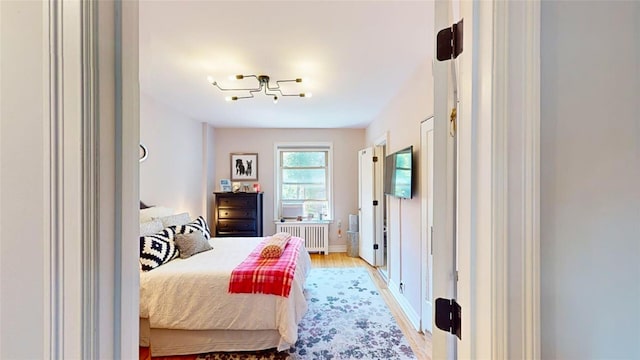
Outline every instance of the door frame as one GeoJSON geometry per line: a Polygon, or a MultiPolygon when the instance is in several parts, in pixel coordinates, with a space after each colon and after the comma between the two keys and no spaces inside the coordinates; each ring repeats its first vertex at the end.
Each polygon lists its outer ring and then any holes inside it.
{"type": "MultiPolygon", "coordinates": [[[[457,214],[458,258],[458,301],[462,307],[462,338],[457,349],[459,358],[485,358],[500,359],[521,358],[540,359],[540,272],[539,231],[540,77],[540,0],[525,2],[460,2],[461,16],[464,20],[464,50],[468,56],[460,58],[459,69],[461,103],[458,110],[458,191],[457,214]]],[[[434,359],[437,351],[434,343],[434,359]]]]}
{"type": "MultiPolygon", "coordinates": [[[[540,0],[511,3],[497,1],[475,2],[461,2],[461,15],[465,20],[464,51],[470,53],[471,61],[461,65],[460,76],[462,107],[459,113],[459,177],[468,181],[461,184],[459,200],[460,274],[459,298],[463,307],[463,342],[459,349],[460,358],[509,358],[509,354],[519,354],[518,358],[540,358],[539,265],[539,204],[540,42],[540,0]],[[511,281],[496,269],[517,267],[519,277],[511,281]],[[506,295],[519,290],[522,297],[516,305],[506,301],[506,295]],[[521,249],[519,256],[508,256],[507,249],[514,244],[521,249]],[[508,218],[514,210],[521,222],[508,218]],[[505,184],[519,187],[515,195],[505,184]],[[514,336],[519,342],[508,343],[514,336]]],[[[101,333],[97,340],[101,355],[112,350],[119,358],[131,358],[137,351],[137,308],[138,291],[133,274],[137,269],[128,248],[118,246],[115,253],[100,254],[101,258],[115,258],[116,285],[101,277],[98,285],[102,293],[115,293],[116,299],[94,298],[92,303],[100,309],[115,305],[116,313],[100,312],[101,333]],[[114,329],[115,340],[106,333],[114,329]]],[[[125,244],[128,236],[136,232],[131,222],[136,191],[131,179],[137,179],[137,135],[139,101],[137,93],[127,93],[132,97],[121,99],[111,106],[111,111],[124,110],[116,124],[118,135],[100,130],[100,140],[112,144],[121,135],[125,135],[117,144],[115,169],[100,175],[103,182],[113,182],[122,190],[118,202],[100,207],[105,214],[114,209],[118,243],[125,244]],[[125,156],[129,148],[133,158],[125,156]]],[[[122,20],[119,35],[99,33],[101,37],[121,42],[121,53],[114,56],[122,60],[123,71],[117,73],[116,82],[128,89],[137,88],[137,40],[138,6],[136,1],[115,3],[122,20]]],[[[442,344],[437,343],[434,336],[433,358],[442,358],[442,344]]],[[[106,148],[101,147],[100,160],[105,156],[112,160],[106,148]]],[[[116,196],[116,190],[105,190],[104,195],[116,196]]],[[[100,228],[100,237],[106,233],[100,228]]],[[[101,3],[100,9],[109,7],[101,3]]]]}

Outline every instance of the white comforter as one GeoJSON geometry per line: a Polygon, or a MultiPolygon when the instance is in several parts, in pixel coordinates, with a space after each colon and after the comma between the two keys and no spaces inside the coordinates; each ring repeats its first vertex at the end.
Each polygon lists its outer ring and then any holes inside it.
{"type": "Polygon", "coordinates": [[[307,304],[303,291],[303,286],[310,268],[310,258],[305,248],[301,249],[293,284],[288,298],[273,295],[257,294],[228,294],[230,274],[233,269],[244,260],[263,238],[212,238],[210,242],[214,249],[185,259],[176,259],[153,270],[140,274],[140,318],[149,318],[150,328],[198,330],[229,329],[240,330],[277,329],[282,337],[279,349],[284,349],[294,344],[297,339],[297,326],[307,309],[307,304]]]}

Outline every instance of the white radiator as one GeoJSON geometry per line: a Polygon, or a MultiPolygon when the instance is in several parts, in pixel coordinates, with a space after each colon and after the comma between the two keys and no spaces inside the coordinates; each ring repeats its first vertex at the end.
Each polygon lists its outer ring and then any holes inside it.
{"type": "Polygon", "coordinates": [[[283,222],[285,223],[279,222],[276,225],[276,232],[285,232],[289,233],[293,236],[299,237],[305,239],[305,246],[309,252],[321,252],[328,256],[329,251],[328,224],[303,223],[283,222]]]}

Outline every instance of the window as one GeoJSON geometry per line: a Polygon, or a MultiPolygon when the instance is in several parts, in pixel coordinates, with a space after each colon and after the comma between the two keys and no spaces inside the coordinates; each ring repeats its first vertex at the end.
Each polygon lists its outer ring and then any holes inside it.
{"type": "Polygon", "coordinates": [[[276,178],[276,197],[274,213],[279,218],[294,218],[301,215],[304,219],[322,220],[329,220],[333,218],[332,197],[332,179],[331,175],[332,147],[331,143],[310,143],[308,144],[276,144],[276,178]]]}

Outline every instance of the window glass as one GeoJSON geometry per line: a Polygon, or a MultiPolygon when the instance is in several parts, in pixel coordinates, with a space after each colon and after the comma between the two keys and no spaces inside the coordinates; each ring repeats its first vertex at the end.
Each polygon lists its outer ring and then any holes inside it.
{"type": "Polygon", "coordinates": [[[296,217],[292,214],[301,216],[306,220],[330,219],[332,212],[330,197],[330,166],[329,162],[330,147],[320,148],[316,146],[303,147],[297,146],[294,150],[284,146],[278,148],[278,184],[277,213],[279,218],[283,217],[283,206],[289,210],[285,212],[288,217],[296,217]]]}

